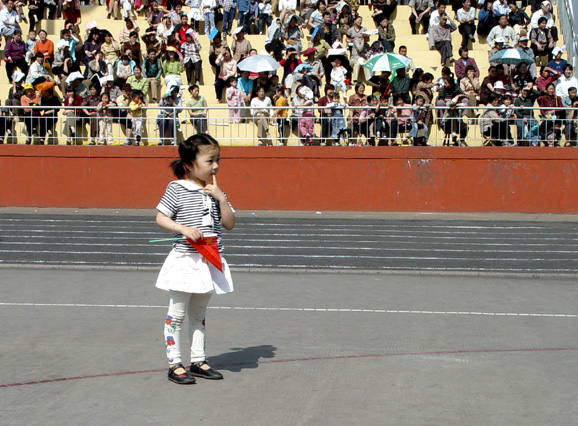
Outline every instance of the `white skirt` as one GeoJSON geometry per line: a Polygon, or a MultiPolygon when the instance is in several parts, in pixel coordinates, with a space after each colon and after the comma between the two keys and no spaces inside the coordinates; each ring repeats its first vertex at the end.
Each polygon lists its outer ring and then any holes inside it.
{"type": "Polygon", "coordinates": [[[228,265],[225,259],[221,257],[222,260],[223,272],[220,271],[198,253],[181,253],[173,249],[167,257],[160,271],[156,284],[157,288],[168,291],[170,290],[191,293],[208,293],[213,292],[217,294],[222,294],[234,291],[233,283],[228,265]]]}

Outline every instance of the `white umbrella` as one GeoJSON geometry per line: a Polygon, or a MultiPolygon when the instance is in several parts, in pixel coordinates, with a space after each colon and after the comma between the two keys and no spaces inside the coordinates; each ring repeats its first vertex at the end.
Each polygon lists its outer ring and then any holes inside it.
{"type": "Polygon", "coordinates": [[[535,61],[525,53],[513,48],[507,48],[499,51],[494,55],[490,58],[489,62],[501,64],[513,65],[515,66],[521,63],[531,64],[535,61]]]}
{"type": "Polygon", "coordinates": [[[77,72],[72,72],[66,79],[66,83],[70,83],[78,79],[84,79],[83,75],[80,72],[76,71],[77,72]]]}
{"type": "Polygon", "coordinates": [[[404,56],[398,54],[388,53],[377,55],[368,60],[363,66],[364,67],[369,69],[374,72],[381,71],[395,71],[393,70],[404,68],[408,66],[410,62],[410,59],[404,56]]]}
{"type": "Polygon", "coordinates": [[[281,66],[276,60],[269,55],[254,55],[244,59],[243,61],[238,64],[238,69],[242,71],[261,72],[273,72],[281,66]]]}

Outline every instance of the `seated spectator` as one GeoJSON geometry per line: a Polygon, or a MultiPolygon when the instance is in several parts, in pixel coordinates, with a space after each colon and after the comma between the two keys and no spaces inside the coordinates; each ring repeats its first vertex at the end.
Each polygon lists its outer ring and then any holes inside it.
{"type": "Polygon", "coordinates": [[[491,61],[491,59],[500,51],[504,49],[505,40],[501,37],[497,37],[494,41],[494,46],[488,52],[488,61],[491,66],[496,66],[499,64],[496,62],[491,61]]]}
{"type": "Polygon", "coordinates": [[[173,33],[178,41],[179,45],[185,42],[186,40],[186,30],[191,29],[196,30],[189,25],[189,21],[187,15],[183,15],[181,18],[181,23],[175,26],[174,29],[173,33]]]}
{"type": "Polygon", "coordinates": [[[302,50],[302,44],[301,40],[303,37],[303,33],[301,27],[297,23],[297,15],[292,15],[287,23],[283,34],[283,38],[287,44],[296,48],[298,55],[302,50]]]}
{"type": "Polygon", "coordinates": [[[124,20],[125,24],[124,25],[121,29],[119,33],[119,43],[122,45],[127,42],[129,41],[130,35],[133,31],[138,33],[140,29],[139,28],[137,24],[131,19],[129,18],[125,18],[124,20]]]}
{"type": "Polygon", "coordinates": [[[45,4],[43,0],[28,0],[28,18],[30,27],[29,32],[35,29],[36,24],[40,23],[44,18],[44,12],[45,4]]]}
{"type": "Polygon", "coordinates": [[[447,105],[448,108],[444,110],[441,118],[439,124],[445,135],[448,135],[451,139],[451,144],[454,146],[467,146],[465,141],[468,131],[468,125],[462,118],[461,112],[457,107],[457,103],[450,101],[447,105]]]}
{"type": "MultiPolygon", "coordinates": [[[[440,87],[436,101],[436,107],[442,107],[446,106],[450,101],[461,106],[468,106],[468,99],[467,97],[460,87],[456,84],[455,80],[452,75],[450,78],[444,79],[444,83],[442,87],[440,87]]],[[[462,114],[465,115],[468,113],[464,110],[462,114]]]]}
{"type": "Polygon", "coordinates": [[[519,38],[519,44],[517,50],[529,56],[533,61],[533,62],[530,66],[530,71],[531,75],[535,78],[537,77],[537,73],[536,68],[534,52],[530,47],[528,47],[529,38],[525,35],[519,38]]]}
{"type": "Polygon", "coordinates": [[[259,145],[273,145],[269,131],[269,124],[272,119],[273,113],[272,106],[272,102],[270,98],[265,96],[265,88],[261,86],[256,89],[257,96],[252,99],[250,103],[251,107],[251,115],[254,119],[254,121],[257,126],[257,136],[259,145]]]}
{"type": "Polygon", "coordinates": [[[149,86],[149,102],[157,103],[160,93],[161,80],[160,80],[162,73],[162,66],[159,58],[158,58],[154,49],[150,49],[147,53],[148,53],[143,64],[144,77],[148,80],[149,86]]]}
{"type": "MultiPolygon", "coordinates": [[[[202,11],[202,0],[187,0],[186,3],[191,7],[187,15],[191,23],[191,27],[198,33],[200,27],[199,23],[203,21],[204,17],[202,11]]],[[[181,21],[174,23],[175,26],[179,25],[182,20],[182,15],[181,17],[181,21]]],[[[249,1],[246,2],[249,3],[249,1]]]]}
{"type": "MultiPolygon", "coordinates": [[[[443,0],[442,0],[438,2],[437,3],[437,7],[431,14],[429,21],[429,28],[430,30],[435,26],[439,24],[441,20],[441,16],[442,16],[447,13],[445,11],[447,6],[447,2],[443,0]]],[[[431,38],[431,33],[430,36],[431,38]]]]}
{"type": "MultiPolygon", "coordinates": [[[[468,106],[474,107],[478,105],[480,90],[480,85],[479,78],[476,76],[474,67],[468,66],[466,69],[466,76],[460,80],[460,87],[461,91],[465,94],[468,100],[468,106]]],[[[468,115],[473,118],[474,115],[473,110],[468,110],[468,115]]]]}
{"type": "Polygon", "coordinates": [[[233,33],[235,38],[231,45],[231,50],[233,55],[233,59],[238,63],[247,57],[248,57],[250,52],[252,48],[251,43],[245,38],[245,34],[242,27],[238,27],[233,33]]]}
{"type": "Polygon", "coordinates": [[[128,78],[133,75],[133,69],[136,65],[133,60],[132,62],[128,55],[123,55],[117,65],[116,73],[117,77],[114,83],[116,86],[121,87],[125,84],[128,78]]]}
{"type": "Polygon", "coordinates": [[[4,58],[7,76],[10,83],[12,83],[12,75],[15,69],[19,68],[22,73],[26,74],[29,67],[25,58],[25,44],[22,38],[22,34],[20,30],[16,29],[13,34],[12,39],[8,40],[4,49],[4,58]]]}
{"type": "Polygon", "coordinates": [[[545,128],[545,134],[548,135],[554,132],[554,127],[562,121],[565,117],[564,105],[563,105],[561,97],[557,96],[554,83],[549,83],[546,87],[546,93],[537,98],[537,102],[540,108],[540,117],[546,119],[543,124],[545,128]]]}
{"type": "Polygon", "coordinates": [[[166,87],[170,88],[174,86],[180,87],[182,83],[181,74],[184,69],[184,67],[178,56],[177,51],[174,47],[170,46],[167,49],[167,59],[163,61],[162,65],[164,81],[166,87]]]}
{"type": "Polygon", "coordinates": [[[457,29],[456,25],[452,20],[448,20],[448,16],[444,14],[441,16],[439,24],[433,26],[431,33],[432,40],[436,49],[440,51],[441,59],[441,65],[445,66],[447,61],[453,62],[454,61],[453,57],[451,39],[451,33],[457,29]]]}
{"type": "Polygon", "coordinates": [[[217,32],[215,36],[209,41],[209,62],[212,67],[216,78],[220,73],[220,67],[216,63],[217,58],[223,53],[226,48],[228,48],[227,43],[223,41],[221,33],[217,32]]]}
{"type": "MultiPolygon", "coordinates": [[[[26,132],[26,136],[25,144],[32,144],[32,138],[38,136],[39,116],[39,110],[31,108],[23,108],[23,113],[26,132]]],[[[24,92],[20,99],[20,102],[23,107],[38,106],[40,101],[39,95],[36,92],[32,84],[26,83],[23,88],[24,92]]]]}
{"type": "Polygon", "coordinates": [[[317,27],[317,31],[319,34],[320,38],[324,40],[330,46],[340,39],[338,27],[332,22],[332,15],[328,10],[323,13],[323,24],[317,27]]]}
{"type": "Polygon", "coordinates": [[[165,14],[159,9],[159,5],[156,0],[149,3],[149,9],[146,15],[147,24],[151,27],[156,29],[161,22],[165,14]]]}
{"type": "Polygon", "coordinates": [[[332,84],[337,92],[341,91],[345,93],[347,90],[347,86],[345,82],[347,74],[347,70],[341,63],[341,59],[338,57],[334,57],[332,64],[333,66],[330,76],[331,78],[330,84],[332,84]]]}
{"type": "Polygon", "coordinates": [[[321,86],[323,79],[325,75],[325,70],[322,62],[320,58],[316,57],[317,51],[315,48],[307,48],[303,53],[306,58],[303,63],[312,67],[314,71],[312,71],[307,74],[309,78],[313,80],[313,87],[309,86],[313,90],[315,98],[319,100],[320,94],[319,87],[321,86]]]}
{"type": "Polygon", "coordinates": [[[490,32],[498,23],[498,19],[495,15],[492,8],[493,4],[493,0],[485,0],[478,14],[478,23],[477,32],[479,36],[487,36],[490,32]]]}
{"type": "Polygon", "coordinates": [[[96,54],[100,49],[103,43],[100,36],[100,31],[95,28],[90,31],[89,37],[85,43],[84,42],[83,49],[84,54],[83,59],[83,64],[87,66],[89,62],[95,58],[96,54]]]}
{"type": "Polygon", "coordinates": [[[390,19],[391,16],[395,10],[398,3],[396,0],[368,0],[368,6],[373,8],[374,11],[373,16],[376,24],[384,18],[390,19]]]}
{"type": "Polygon", "coordinates": [[[259,72],[257,78],[253,80],[253,91],[252,89],[251,99],[257,96],[257,88],[262,86],[265,90],[265,96],[272,98],[272,97],[276,91],[270,89],[272,88],[272,83],[269,77],[269,73],[265,72],[259,72]]]}
{"type": "MultiPolygon", "coordinates": [[[[26,53],[25,58],[27,63],[29,64],[32,62],[34,53],[34,49],[35,45],[38,40],[36,37],[36,31],[30,31],[28,34],[28,38],[25,43],[25,51],[26,53]]],[[[62,30],[63,32],[68,30],[64,29],[66,30],[62,30]]]]}
{"type": "Polygon", "coordinates": [[[521,89],[519,96],[514,100],[514,105],[517,109],[515,111],[517,134],[517,144],[520,146],[527,146],[530,144],[529,137],[530,130],[539,124],[534,117],[534,111],[533,109],[535,100],[536,100],[540,94],[529,86],[526,86],[521,89]]]}
{"type": "Polygon", "coordinates": [[[570,94],[568,92],[570,87],[578,87],[578,82],[577,78],[573,76],[573,66],[569,64],[566,64],[563,69],[563,73],[557,81],[556,84],[556,95],[562,98],[566,97],[570,94]]]}
{"type": "Polygon", "coordinates": [[[75,25],[81,21],[80,0],[72,0],[70,1],[66,1],[62,3],[62,8],[65,20],[70,22],[75,25]]]}
{"type": "Polygon", "coordinates": [[[526,13],[523,9],[518,8],[516,1],[512,0],[509,0],[508,5],[510,9],[510,12],[508,16],[508,24],[513,28],[516,38],[519,39],[523,30],[525,35],[527,32],[527,28],[530,23],[530,19],[526,13]]]}
{"type": "Polygon", "coordinates": [[[564,70],[565,65],[566,67],[567,61],[561,58],[563,51],[564,50],[558,47],[555,47],[552,52],[552,54],[553,58],[549,61],[547,66],[552,69],[559,73],[563,73],[565,71],[564,70]]]}
{"type": "Polygon", "coordinates": [[[287,21],[289,16],[293,15],[296,13],[297,7],[297,1],[295,0],[280,0],[278,8],[279,7],[278,11],[280,12],[280,18],[282,23],[288,22],[287,21]]]}
{"type": "Polygon", "coordinates": [[[54,45],[52,41],[47,38],[47,32],[44,30],[40,30],[38,34],[39,35],[39,39],[35,45],[34,52],[35,56],[38,53],[42,53],[44,57],[47,64],[51,64],[54,59],[54,45]]]}
{"type": "Polygon", "coordinates": [[[411,14],[409,18],[409,21],[412,32],[413,35],[417,34],[417,24],[422,23],[422,34],[428,34],[429,28],[430,13],[434,8],[434,4],[433,0],[409,0],[409,6],[411,9],[411,14]]]}
{"type": "MultiPolygon", "coordinates": [[[[15,71],[12,76],[12,85],[8,92],[8,97],[5,101],[5,106],[8,107],[14,106],[15,107],[21,106],[20,99],[24,92],[23,86],[26,75],[19,71],[15,71]]],[[[21,108],[13,108],[8,111],[12,116],[22,116],[23,112],[21,108]]]]}
{"type": "Polygon", "coordinates": [[[107,31],[104,37],[104,42],[101,46],[101,50],[104,56],[104,59],[107,65],[109,74],[114,76],[114,71],[120,58],[120,45],[114,39],[111,33],[107,31]]]}
{"type": "Polygon", "coordinates": [[[502,146],[504,140],[507,140],[508,136],[509,128],[507,124],[507,120],[499,115],[498,108],[499,102],[499,98],[493,94],[488,95],[488,101],[487,108],[483,110],[480,119],[480,130],[483,136],[487,137],[492,145],[497,146],[502,146]]]}
{"type": "Polygon", "coordinates": [[[377,28],[378,32],[378,38],[386,52],[393,52],[395,45],[395,37],[396,39],[395,30],[393,24],[389,22],[389,19],[384,17],[377,28]]]}
{"type": "Polygon", "coordinates": [[[391,92],[394,97],[401,97],[404,101],[404,103],[411,103],[410,94],[410,79],[406,72],[406,68],[401,68],[396,71],[396,75],[391,82],[391,86],[390,88],[391,92]]]}
{"type": "Polygon", "coordinates": [[[233,58],[229,49],[225,48],[223,52],[218,56],[216,60],[216,64],[220,67],[220,72],[217,76],[215,82],[215,89],[216,93],[217,103],[222,103],[222,97],[223,89],[229,85],[229,79],[237,74],[237,62],[233,58]]]}
{"type": "Polygon", "coordinates": [[[284,47],[282,40],[283,28],[280,18],[275,18],[272,23],[268,28],[266,33],[265,46],[264,44],[265,49],[268,53],[272,53],[275,60],[280,61],[282,58],[282,51],[284,47]]]}
{"type": "Polygon", "coordinates": [[[156,30],[149,28],[141,38],[144,43],[146,52],[150,49],[152,49],[160,56],[162,48],[162,41],[158,38],[156,30]]]}
{"type": "Polygon", "coordinates": [[[536,60],[536,65],[546,65],[548,61],[548,58],[554,47],[555,42],[550,31],[546,26],[547,20],[545,17],[540,17],[537,28],[532,28],[530,32],[530,38],[531,44],[536,60]]]}
{"type": "Polygon", "coordinates": [[[86,68],[85,74],[87,79],[90,79],[96,86],[99,91],[101,86],[99,80],[102,76],[108,75],[108,67],[104,59],[104,56],[100,50],[96,52],[95,57],[91,60],[86,68]]]}
{"type": "Polygon", "coordinates": [[[179,22],[175,24],[170,18],[169,16],[165,16],[160,24],[156,27],[156,35],[158,40],[162,43],[166,43],[169,36],[174,33],[175,27],[177,25],[179,25],[182,19],[182,14],[179,18],[179,22]]]}
{"type": "Polygon", "coordinates": [[[136,31],[132,31],[129,36],[129,41],[125,42],[122,46],[122,52],[126,53],[129,49],[132,53],[132,59],[136,64],[140,66],[142,62],[141,46],[138,38],[138,34],[136,31]]]}
{"type": "MultiPolygon", "coordinates": [[[[370,46],[368,42],[369,40],[369,35],[366,30],[361,37],[358,37],[353,40],[353,44],[351,51],[350,62],[352,66],[352,80],[354,84],[357,83],[360,69],[362,68],[362,65],[366,63],[369,58],[369,52],[370,46]]],[[[363,68],[365,78],[365,82],[371,78],[371,72],[368,68],[363,68]]]]}
{"type": "Polygon", "coordinates": [[[399,47],[398,52],[400,55],[408,59],[409,63],[406,69],[409,72],[413,72],[416,70],[416,66],[411,58],[407,56],[407,47],[403,45],[399,47]]]}
{"type": "MultiPolygon", "coordinates": [[[[294,71],[296,67],[302,63],[301,59],[298,58],[296,48],[293,46],[287,46],[286,56],[278,63],[283,67],[283,71],[282,84],[286,85],[285,84],[287,77],[291,75],[294,71]]],[[[289,85],[288,87],[290,90],[291,88],[289,85]]]]}
{"type": "Polygon", "coordinates": [[[508,25],[508,19],[507,15],[503,15],[499,17],[498,26],[494,27],[490,32],[487,37],[487,42],[491,47],[495,47],[495,40],[502,39],[505,46],[507,47],[511,47],[515,46],[518,42],[518,38],[515,33],[513,28],[508,25]]]}
{"type": "Polygon", "coordinates": [[[59,80],[59,84],[61,87],[62,93],[65,93],[66,83],[66,79],[70,73],[75,69],[74,61],[70,53],[69,44],[65,41],[62,40],[57,43],[57,47],[55,55],[55,59],[52,65],[52,72],[55,77],[58,76],[59,80]]]}
{"type": "Polygon", "coordinates": [[[536,80],[536,86],[538,90],[541,94],[545,93],[547,85],[554,82],[560,78],[563,75],[559,73],[548,67],[542,66],[540,70],[540,76],[536,80]]]}
{"type": "Polygon", "coordinates": [[[146,98],[148,94],[149,82],[147,78],[143,76],[142,70],[140,66],[136,65],[133,69],[133,74],[127,78],[126,83],[130,85],[132,91],[138,91],[142,94],[143,100],[146,104],[146,98]]]}
{"type": "Polygon", "coordinates": [[[318,26],[323,24],[323,14],[327,7],[325,1],[321,0],[316,2],[315,9],[310,15],[307,21],[307,26],[310,30],[314,30],[318,26]]]}
{"type": "Polygon", "coordinates": [[[44,81],[53,81],[47,70],[44,65],[45,63],[45,57],[43,53],[39,52],[35,54],[35,60],[30,66],[26,80],[26,83],[30,83],[34,85],[38,84],[44,81]]]}
{"type": "Polygon", "coordinates": [[[507,17],[510,13],[510,9],[506,0],[495,0],[492,6],[492,9],[496,17],[501,18],[501,16],[505,16],[507,17]]]}
{"type": "Polygon", "coordinates": [[[540,25],[540,19],[545,17],[546,21],[545,28],[549,30],[554,42],[558,42],[558,31],[555,25],[554,19],[552,13],[552,6],[549,0],[545,0],[540,3],[540,10],[534,11],[531,18],[530,29],[537,29],[540,25]]]}
{"type": "Polygon", "coordinates": [[[534,86],[535,80],[530,73],[528,64],[520,63],[516,68],[515,75],[511,74],[510,75],[511,78],[510,85],[515,92],[519,92],[523,88],[528,86],[531,88],[534,86]]]}
{"type": "Polygon", "coordinates": [[[250,77],[250,71],[241,71],[240,76],[238,79],[237,87],[242,91],[244,97],[244,101],[246,105],[250,105],[252,97],[253,87],[253,81],[250,77]]]}
{"type": "Polygon", "coordinates": [[[474,22],[476,18],[475,13],[475,9],[471,7],[471,0],[463,0],[463,7],[458,10],[456,14],[456,19],[459,23],[458,30],[462,36],[462,40],[461,47],[467,50],[468,43],[471,39],[472,44],[475,40],[476,26],[474,22]]]}
{"type": "Polygon", "coordinates": [[[479,69],[475,60],[475,59],[469,57],[469,49],[461,47],[459,51],[460,58],[455,61],[454,66],[454,71],[456,76],[459,81],[466,76],[467,67],[471,67],[474,69],[475,77],[479,79],[479,69]]]}
{"type": "Polygon", "coordinates": [[[0,34],[7,38],[12,37],[16,30],[20,30],[19,23],[22,21],[18,13],[14,8],[14,1],[8,1],[4,7],[0,11],[0,34]]]}
{"type": "Polygon", "coordinates": [[[349,29],[345,35],[347,43],[353,42],[357,38],[361,38],[364,32],[368,30],[362,26],[363,18],[359,15],[354,18],[353,25],[349,29]]]}

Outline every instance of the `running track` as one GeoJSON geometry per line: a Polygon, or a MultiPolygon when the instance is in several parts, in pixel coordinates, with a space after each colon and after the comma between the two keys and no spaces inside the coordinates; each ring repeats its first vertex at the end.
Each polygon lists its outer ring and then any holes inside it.
{"type": "MultiPolygon", "coordinates": [[[[578,224],[573,222],[436,219],[391,219],[329,218],[313,214],[308,218],[281,218],[240,216],[234,231],[224,233],[225,256],[231,265],[236,268],[295,270],[299,269],[470,273],[523,274],[578,274],[578,224]]],[[[149,240],[169,237],[154,224],[154,216],[21,214],[1,213],[0,218],[0,264],[23,264],[109,267],[159,267],[170,249],[170,242],[149,244],[149,240]]]]}

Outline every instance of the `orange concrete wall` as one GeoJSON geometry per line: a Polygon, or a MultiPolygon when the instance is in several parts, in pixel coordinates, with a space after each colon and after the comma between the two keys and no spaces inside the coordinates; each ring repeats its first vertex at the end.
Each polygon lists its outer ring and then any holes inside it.
{"type": "MultiPolygon", "coordinates": [[[[420,211],[451,212],[525,212],[578,213],[578,148],[519,148],[389,147],[385,148],[353,147],[222,147],[219,183],[237,209],[266,210],[420,211]]],[[[120,147],[18,146],[0,145],[0,206],[100,208],[154,208],[172,176],[167,164],[178,154],[175,147],[120,147]]]]}

